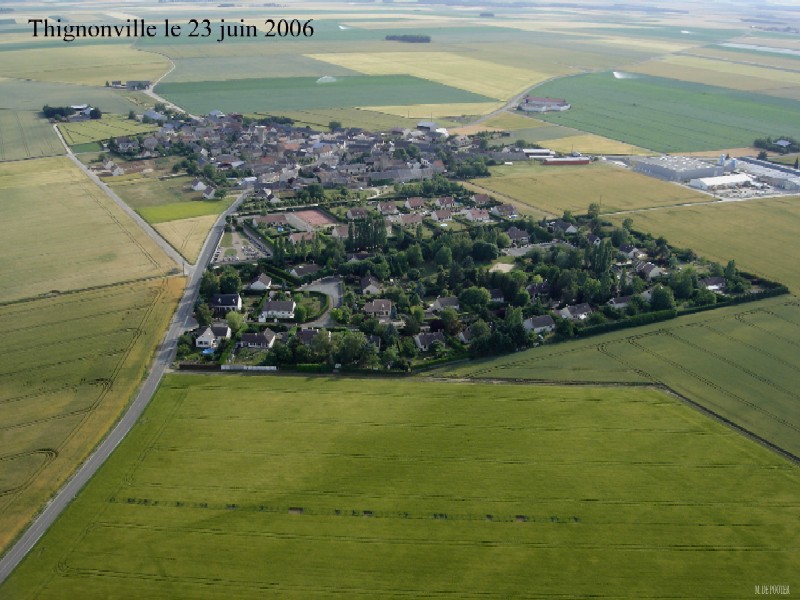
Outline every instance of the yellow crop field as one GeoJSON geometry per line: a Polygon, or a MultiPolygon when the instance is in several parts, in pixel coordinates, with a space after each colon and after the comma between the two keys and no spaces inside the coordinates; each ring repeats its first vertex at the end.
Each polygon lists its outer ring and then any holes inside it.
{"type": "Polygon", "coordinates": [[[484,123],[485,125],[508,131],[536,128],[551,125],[538,119],[527,116],[520,112],[512,112],[504,111],[487,119],[484,123]]]}
{"type": "Polygon", "coordinates": [[[448,52],[379,52],[369,54],[359,53],[309,54],[308,57],[372,75],[404,74],[426,79],[500,100],[504,100],[548,78],[546,74],[537,71],[501,65],[448,52]]]}
{"type": "Polygon", "coordinates": [[[769,94],[779,91],[781,96],[786,96],[788,91],[794,90],[800,98],[800,72],[730,62],[725,60],[718,60],[689,56],[669,56],[658,60],[654,60],[631,67],[630,71],[656,76],[683,80],[745,91],[756,91],[769,94]]]}
{"type": "Polygon", "coordinates": [[[389,106],[360,107],[361,109],[388,114],[411,119],[421,119],[480,115],[488,113],[501,107],[503,103],[454,103],[450,104],[424,104],[389,106]]]}
{"type": "Polygon", "coordinates": [[[702,47],[692,49],[686,53],[686,55],[718,60],[722,60],[734,63],[746,63],[750,65],[757,65],[769,68],[783,68],[792,71],[796,71],[800,70],[800,65],[796,58],[786,57],[775,53],[753,51],[748,52],[728,50],[718,47],[702,47]]]}
{"type": "Polygon", "coordinates": [[[68,144],[75,145],[104,140],[114,137],[150,132],[156,130],[157,126],[134,121],[120,115],[104,114],[100,120],[91,120],[79,122],[59,124],[58,127],[68,144]]]}
{"type": "Polygon", "coordinates": [[[566,210],[584,214],[590,203],[600,203],[602,213],[642,208],[708,201],[708,196],[678,185],[654,179],[611,164],[600,162],[582,166],[544,166],[534,161],[507,166],[491,167],[492,177],[476,179],[474,183],[491,192],[497,192],[509,198],[525,212],[528,207],[559,217],[566,210]]]}
{"type": "Polygon", "coordinates": [[[574,151],[591,154],[616,154],[620,155],[643,154],[651,154],[651,152],[633,145],[628,144],[593,134],[583,134],[581,135],[571,136],[549,139],[544,138],[538,141],[539,144],[547,147],[558,152],[570,152],[574,151]]]}
{"type": "Polygon", "coordinates": [[[162,275],[175,266],[155,243],[115,204],[109,199],[65,156],[24,161],[0,163],[0,255],[4,256],[0,264],[0,301],[36,296],[55,290],[65,291],[162,275]]]}
{"type": "Polygon", "coordinates": [[[129,46],[117,44],[107,45],[67,46],[62,42],[56,47],[30,49],[3,52],[3,60],[0,64],[0,76],[12,78],[100,86],[104,86],[106,81],[117,80],[155,80],[170,68],[169,60],[158,54],[136,50],[129,46]]]}
{"type": "Polygon", "coordinates": [[[18,160],[22,159],[61,155],[65,154],[64,148],[48,120],[42,118],[36,113],[32,111],[0,110],[0,161],[18,160]]]}
{"type": "Polygon", "coordinates": [[[154,348],[168,324],[184,285],[184,278],[168,278],[111,286],[54,297],[29,300],[0,307],[0,327],[4,333],[4,347],[14,348],[13,359],[0,361],[0,495],[0,553],[5,548],[88,454],[115,421],[137,387],[154,348]]]}
{"type": "Polygon", "coordinates": [[[700,206],[680,207],[614,216],[613,220],[620,221],[626,217],[632,217],[635,229],[665,236],[671,243],[680,247],[689,247],[708,259],[723,262],[733,258],[741,269],[783,282],[789,286],[794,293],[800,293],[800,271],[797,266],[797,257],[800,253],[800,244],[797,240],[797,233],[800,228],[800,197],[787,197],[741,202],[722,202],[700,206]],[[753,235],[744,235],[744,223],[747,229],[753,235]]]}
{"type": "Polygon", "coordinates": [[[195,263],[208,233],[216,220],[217,215],[205,215],[202,216],[159,223],[153,225],[157,232],[163,237],[185,258],[191,263],[195,263]]]}

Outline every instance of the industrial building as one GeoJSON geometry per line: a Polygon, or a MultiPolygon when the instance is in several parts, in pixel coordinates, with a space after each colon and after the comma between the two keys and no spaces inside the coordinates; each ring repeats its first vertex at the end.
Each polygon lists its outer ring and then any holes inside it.
{"type": "Polygon", "coordinates": [[[737,173],[738,174],[725,175],[716,177],[712,177],[691,179],[688,186],[698,189],[707,191],[712,190],[731,188],[745,186],[749,186],[753,184],[753,178],[747,174],[737,173]]]}
{"type": "Polygon", "coordinates": [[[789,192],[796,192],[800,191],[800,171],[791,167],[783,165],[779,165],[749,157],[744,157],[739,159],[738,167],[761,182],[769,185],[775,188],[789,192]]]}
{"type": "Polygon", "coordinates": [[[657,157],[632,157],[630,161],[633,169],[644,174],[669,181],[686,182],[695,179],[723,176],[727,170],[732,170],[732,166],[716,164],[690,157],[665,155],[657,157]]]}

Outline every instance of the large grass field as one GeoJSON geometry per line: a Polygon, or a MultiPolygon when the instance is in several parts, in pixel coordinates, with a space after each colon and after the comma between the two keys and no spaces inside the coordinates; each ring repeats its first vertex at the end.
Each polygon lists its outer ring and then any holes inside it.
{"type": "Polygon", "coordinates": [[[0,306],[0,326],[5,333],[0,365],[0,545],[1,552],[68,477],[117,418],[137,386],[156,343],[161,338],[182,291],[183,281],[176,278],[119,285],[0,306]]]}
{"type": "Polygon", "coordinates": [[[81,173],[68,158],[60,157],[14,162],[0,163],[0,253],[4,257],[0,267],[0,302],[35,296],[57,290],[61,292],[161,275],[171,270],[175,266],[153,241],[115,204],[81,173]]]}
{"type": "Polygon", "coordinates": [[[155,90],[162,96],[194,113],[204,114],[216,109],[229,112],[271,112],[285,110],[309,110],[363,106],[396,105],[400,97],[409,104],[432,103],[484,102],[491,99],[484,96],[422,79],[403,75],[384,75],[380,76],[360,76],[340,77],[330,83],[318,83],[316,78],[296,77],[265,79],[249,79],[226,81],[209,81],[159,84],[155,90]]]}
{"type": "Polygon", "coordinates": [[[784,297],[731,308],[723,308],[653,325],[572,342],[532,349],[523,353],[446,369],[448,376],[566,382],[646,382],[661,383],[800,457],[800,395],[797,388],[797,374],[800,369],[800,305],[796,298],[784,297]]]}
{"type": "Polygon", "coordinates": [[[106,81],[115,80],[155,80],[169,69],[169,61],[159,54],[137,50],[127,45],[118,44],[88,45],[71,47],[59,42],[57,47],[44,47],[2,52],[3,59],[0,65],[0,77],[96,86],[104,86],[106,81]]]}
{"type": "Polygon", "coordinates": [[[800,99],[800,61],[796,66],[798,70],[780,69],[713,59],[690,56],[672,55],[631,67],[630,71],[656,76],[700,83],[738,90],[748,91],[796,99],[800,99]]]}
{"type": "Polygon", "coordinates": [[[367,54],[346,53],[336,54],[330,53],[311,55],[314,59],[327,62],[369,75],[388,75],[400,73],[436,82],[499,100],[505,100],[546,79],[550,76],[544,73],[512,67],[448,52],[384,52],[367,54]]]}
{"type": "Polygon", "coordinates": [[[560,217],[566,209],[578,213],[585,213],[590,203],[600,203],[602,212],[610,212],[657,206],[667,206],[684,203],[709,201],[710,197],[684,187],[654,179],[608,163],[598,162],[583,166],[544,166],[534,160],[507,166],[491,167],[492,176],[473,180],[477,185],[510,198],[518,204],[524,213],[528,207],[560,217]]]}
{"type": "Polygon", "coordinates": [[[797,233],[800,228],[800,197],[784,197],[743,202],[726,202],[707,205],[679,207],[617,215],[611,218],[619,224],[626,216],[633,219],[635,229],[650,232],[657,236],[663,236],[679,247],[689,247],[709,259],[725,263],[733,257],[740,268],[787,284],[795,294],[800,293],[800,271],[797,264],[797,257],[800,253],[797,233]]]}
{"type": "Polygon", "coordinates": [[[127,597],[168,598],[564,598],[750,598],[758,581],[793,581],[799,565],[797,555],[800,476],[792,464],[668,396],[650,389],[497,385],[282,377],[260,378],[168,375],[138,426],[1,589],[0,595],[26,600],[127,597]]]}
{"type": "Polygon", "coordinates": [[[45,103],[53,106],[86,103],[99,108],[105,113],[127,114],[132,109],[141,111],[143,106],[152,106],[154,101],[138,92],[126,92],[110,88],[28,80],[6,79],[0,78],[0,109],[6,109],[26,111],[40,111],[45,103]]]}
{"type": "Polygon", "coordinates": [[[608,72],[565,78],[547,83],[535,88],[536,95],[567,98],[573,107],[567,112],[542,114],[542,119],[611,138],[648,149],[666,152],[709,150],[750,145],[757,137],[787,135],[800,137],[800,102],[786,99],[670,79],[639,75],[618,79],[608,72]]]}
{"type": "Polygon", "coordinates": [[[75,146],[92,142],[109,140],[109,138],[151,132],[156,130],[157,126],[150,124],[145,124],[134,121],[120,115],[104,114],[101,120],[90,120],[81,122],[60,124],[59,128],[67,143],[71,146],[75,146]]]}
{"type": "Polygon", "coordinates": [[[6,110],[0,110],[0,161],[9,161],[59,155],[66,153],[64,149],[52,127],[47,120],[39,118],[35,113],[28,111],[6,110]]]}

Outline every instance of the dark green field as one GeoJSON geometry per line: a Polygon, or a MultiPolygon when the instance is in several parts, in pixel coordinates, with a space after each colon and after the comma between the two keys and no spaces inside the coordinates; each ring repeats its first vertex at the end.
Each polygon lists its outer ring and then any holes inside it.
{"type": "Polygon", "coordinates": [[[317,78],[306,77],[167,83],[156,86],[157,93],[194,113],[207,113],[215,109],[231,112],[263,112],[273,110],[298,110],[406,104],[427,103],[491,102],[491,98],[414,77],[393,75],[389,76],[357,76],[339,77],[333,83],[317,83],[317,78]]]}
{"type": "Polygon", "coordinates": [[[169,375],[141,421],[79,497],[0,590],[0,597],[21,600],[135,598],[249,599],[380,598],[752,598],[754,585],[769,581],[793,584],[800,565],[797,554],[800,476],[792,464],[664,394],[645,388],[552,387],[287,377],[185,376],[169,375]]]}
{"type": "Polygon", "coordinates": [[[496,379],[521,379],[530,381],[660,383],[800,457],[800,396],[797,386],[800,369],[800,305],[795,298],[786,296],[773,299],[700,313],[652,325],[539,348],[508,356],[446,368],[441,371],[449,376],[496,379]]]}
{"type": "Polygon", "coordinates": [[[755,138],[769,136],[800,136],[800,102],[675,80],[639,75],[629,79],[616,79],[610,72],[564,78],[541,85],[534,90],[535,95],[566,98],[573,107],[564,113],[550,113],[540,116],[544,120],[601,135],[646,148],[663,152],[711,150],[750,146],[755,138]]]}

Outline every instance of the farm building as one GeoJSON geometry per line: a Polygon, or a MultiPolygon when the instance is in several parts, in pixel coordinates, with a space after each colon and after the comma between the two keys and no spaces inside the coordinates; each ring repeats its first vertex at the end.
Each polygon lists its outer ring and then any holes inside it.
{"type": "Polygon", "coordinates": [[[535,112],[539,113],[550,112],[562,112],[570,109],[571,106],[566,99],[558,98],[541,97],[531,96],[525,96],[519,106],[520,110],[527,112],[535,112]]]}
{"type": "Polygon", "coordinates": [[[542,160],[542,164],[546,166],[556,166],[579,165],[590,165],[591,159],[587,157],[549,157],[542,160]]]}
{"type": "Polygon", "coordinates": [[[725,171],[725,166],[700,160],[695,158],[679,156],[660,156],[658,157],[636,157],[631,159],[631,164],[634,170],[650,176],[670,181],[679,181],[684,182],[694,179],[722,176],[725,171]]]}

